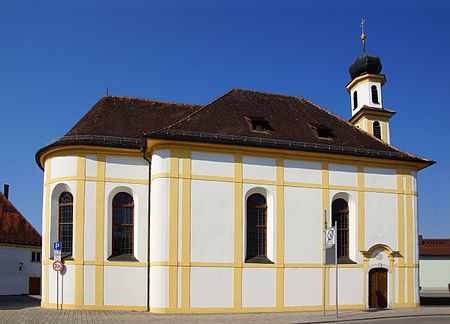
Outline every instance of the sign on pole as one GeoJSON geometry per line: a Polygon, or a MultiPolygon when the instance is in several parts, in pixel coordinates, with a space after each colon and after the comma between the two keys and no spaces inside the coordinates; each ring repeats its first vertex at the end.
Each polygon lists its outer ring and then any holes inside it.
{"type": "Polygon", "coordinates": [[[331,227],[326,229],[325,240],[325,248],[330,248],[334,246],[335,244],[336,237],[335,232],[335,227],[331,227]]]}
{"type": "Polygon", "coordinates": [[[61,261],[61,251],[59,250],[54,250],[54,260],[57,261],[61,261]]]}
{"type": "Polygon", "coordinates": [[[61,261],[54,261],[52,265],[53,269],[58,272],[62,270],[63,268],[63,263],[62,265],[61,261]]]}
{"type": "Polygon", "coordinates": [[[62,246],[61,242],[54,242],[53,245],[53,250],[55,251],[59,250],[57,251],[61,251],[62,246]]]}

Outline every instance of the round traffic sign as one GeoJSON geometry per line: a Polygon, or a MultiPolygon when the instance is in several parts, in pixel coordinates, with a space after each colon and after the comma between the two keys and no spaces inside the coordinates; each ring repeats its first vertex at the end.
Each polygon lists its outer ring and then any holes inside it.
{"type": "Polygon", "coordinates": [[[58,272],[62,270],[63,268],[63,264],[61,263],[62,262],[57,260],[53,262],[52,266],[54,270],[58,272]]]}

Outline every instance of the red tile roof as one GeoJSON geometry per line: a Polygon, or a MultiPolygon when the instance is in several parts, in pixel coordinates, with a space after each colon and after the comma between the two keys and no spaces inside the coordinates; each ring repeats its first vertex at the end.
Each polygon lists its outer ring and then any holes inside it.
{"type": "Polygon", "coordinates": [[[28,245],[40,247],[42,244],[42,239],[40,234],[36,230],[5,196],[0,191],[0,244],[5,243],[9,244],[28,245]]]}
{"type": "Polygon", "coordinates": [[[419,255],[422,256],[450,256],[450,238],[446,239],[424,239],[420,234],[419,239],[419,255]]]}
{"type": "Polygon", "coordinates": [[[139,149],[144,144],[144,136],[189,141],[209,142],[227,144],[267,147],[372,157],[420,162],[430,165],[434,162],[409,153],[387,144],[304,98],[246,90],[233,89],[205,106],[164,102],[134,98],[105,96],[63,137],[38,151],[36,155],[37,162],[41,167],[39,157],[47,149],[53,146],[74,145],[96,145],[139,149]],[[249,123],[252,118],[267,121],[272,130],[265,132],[255,132],[249,123]],[[325,128],[331,131],[332,136],[328,138],[319,137],[317,128],[325,128]]]}

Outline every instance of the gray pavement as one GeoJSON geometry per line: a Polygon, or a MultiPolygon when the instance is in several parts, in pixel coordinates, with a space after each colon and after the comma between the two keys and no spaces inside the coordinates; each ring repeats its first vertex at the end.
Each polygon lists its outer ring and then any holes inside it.
{"type": "Polygon", "coordinates": [[[450,306],[430,307],[421,307],[410,309],[403,309],[372,311],[342,311],[337,320],[334,312],[327,312],[326,316],[319,312],[260,313],[254,314],[212,314],[190,315],[169,315],[153,314],[146,312],[118,311],[77,311],[44,309],[39,306],[40,300],[34,296],[0,296],[0,323],[78,323],[172,323],[176,322],[191,323],[319,323],[330,322],[385,323],[450,323],[450,306]]]}

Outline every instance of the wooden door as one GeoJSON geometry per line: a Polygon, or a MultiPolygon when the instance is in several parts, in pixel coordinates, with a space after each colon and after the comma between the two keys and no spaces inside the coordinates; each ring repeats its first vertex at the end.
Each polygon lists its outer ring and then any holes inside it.
{"type": "Polygon", "coordinates": [[[388,285],[387,281],[387,270],[382,268],[376,268],[369,271],[369,308],[387,308],[387,289],[388,285]]]}
{"type": "Polygon", "coordinates": [[[41,278],[37,277],[30,277],[29,280],[29,295],[40,295],[41,293],[41,278]]]}

